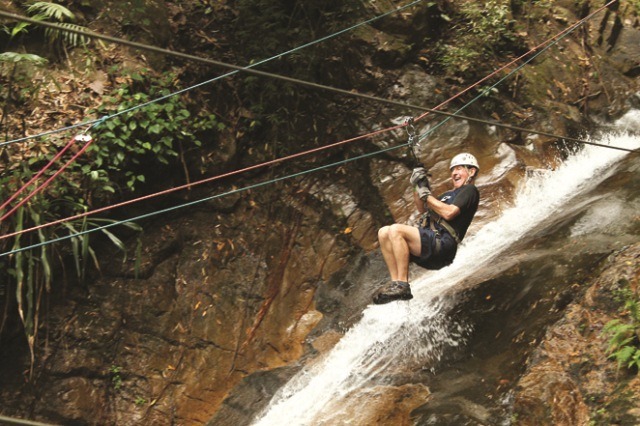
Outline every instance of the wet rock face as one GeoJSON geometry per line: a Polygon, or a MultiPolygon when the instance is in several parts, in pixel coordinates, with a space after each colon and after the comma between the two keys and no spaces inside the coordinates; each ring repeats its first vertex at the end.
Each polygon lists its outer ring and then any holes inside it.
{"type": "Polygon", "coordinates": [[[532,355],[526,372],[518,382],[514,397],[514,415],[520,425],[552,424],[557,425],[614,424],[637,424],[640,420],[638,402],[640,395],[639,382],[635,371],[618,366],[615,360],[610,359],[608,349],[610,336],[603,332],[603,326],[614,318],[619,318],[622,306],[619,296],[624,288],[637,288],[640,268],[640,244],[636,244],[610,257],[601,275],[591,283],[584,296],[569,305],[562,319],[549,328],[542,342],[532,355]]]}

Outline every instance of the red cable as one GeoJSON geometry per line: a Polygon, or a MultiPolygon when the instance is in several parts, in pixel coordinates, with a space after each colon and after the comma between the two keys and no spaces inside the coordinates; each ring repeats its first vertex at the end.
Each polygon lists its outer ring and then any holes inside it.
{"type": "Polygon", "coordinates": [[[63,148],[59,153],[55,155],[51,161],[45,166],[15,193],[0,206],[0,211],[2,211],[29,186],[34,182],[50,167],[75,143],[77,137],[73,137],[63,148]]]}
{"type": "Polygon", "coordinates": [[[73,139],[78,139],[86,141],[84,146],[66,162],[63,166],[44,182],[33,190],[30,194],[23,199],[10,210],[1,217],[0,218],[0,222],[4,221],[7,218],[19,208],[32,198],[38,192],[45,188],[49,183],[59,175],[78,157],[92,144],[93,140],[90,135],[78,135],[73,139]]]}
{"type": "Polygon", "coordinates": [[[406,126],[408,124],[404,124],[395,126],[344,140],[325,146],[315,148],[305,151],[265,162],[205,179],[169,189],[112,205],[89,211],[65,218],[43,224],[8,234],[0,236],[1,240],[54,225],[82,218],[94,214],[146,200],[180,190],[190,188],[197,185],[210,182],[242,173],[293,159],[358,140],[395,130],[406,126]]]}

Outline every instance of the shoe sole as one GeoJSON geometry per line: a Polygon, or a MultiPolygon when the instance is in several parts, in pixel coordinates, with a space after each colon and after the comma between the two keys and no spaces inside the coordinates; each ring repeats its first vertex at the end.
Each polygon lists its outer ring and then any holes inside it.
{"type": "Polygon", "coordinates": [[[375,297],[374,296],[373,303],[376,304],[384,304],[389,303],[393,301],[404,300],[411,300],[413,297],[412,293],[408,295],[401,295],[396,297],[392,296],[386,296],[380,297],[383,295],[379,295],[375,297]]]}

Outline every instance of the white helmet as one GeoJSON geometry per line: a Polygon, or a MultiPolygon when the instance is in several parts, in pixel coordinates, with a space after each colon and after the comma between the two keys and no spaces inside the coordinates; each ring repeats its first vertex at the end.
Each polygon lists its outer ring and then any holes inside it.
{"type": "Polygon", "coordinates": [[[468,153],[461,153],[452,158],[450,165],[450,170],[457,166],[461,166],[459,165],[470,167],[475,167],[479,172],[480,168],[476,158],[472,154],[468,153]]]}

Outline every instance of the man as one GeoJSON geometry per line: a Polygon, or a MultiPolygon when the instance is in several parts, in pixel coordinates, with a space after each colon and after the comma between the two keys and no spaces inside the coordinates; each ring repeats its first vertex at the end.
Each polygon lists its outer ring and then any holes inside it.
{"type": "Polygon", "coordinates": [[[427,269],[439,269],[450,264],[456,255],[458,245],[463,238],[477,210],[479,202],[479,191],[473,183],[479,171],[479,166],[475,157],[468,153],[462,153],[455,156],[450,163],[451,178],[453,189],[436,198],[431,193],[426,171],[423,167],[415,168],[409,180],[414,188],[414,201],[419,212],[423,214],[420,227],[398,224],[382,227],[378,233],[381,250],[391,277],[391,283],[382,287],[374,297],[374,303],[381,304],[397,300],[408,300],[412,298],[408,277],[409,261],[427,269]]]}

